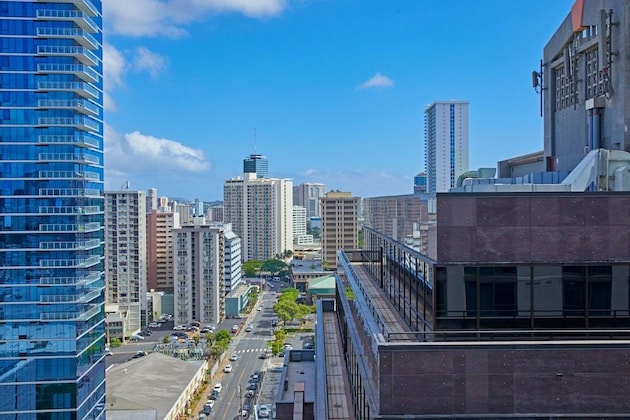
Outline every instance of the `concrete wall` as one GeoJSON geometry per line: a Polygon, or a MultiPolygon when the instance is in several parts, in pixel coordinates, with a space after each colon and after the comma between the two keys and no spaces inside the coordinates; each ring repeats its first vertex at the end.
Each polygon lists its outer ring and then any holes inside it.
{"type": "Polygon", "coordinates": [[[598,418],[608,414],[627,414],[630,410],[630,399],[626,398],[630,390],[630,342],[610,344],[536,344],[408,345],[387,345],[379,347],[380,393],[380,415],[408,414],[423,415],[478,415],[505,414],[505,418],[519,414],[599,414],[598,418]]]}

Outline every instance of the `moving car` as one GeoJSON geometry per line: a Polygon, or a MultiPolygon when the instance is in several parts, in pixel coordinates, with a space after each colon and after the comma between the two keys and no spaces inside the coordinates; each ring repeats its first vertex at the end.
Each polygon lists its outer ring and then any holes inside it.
{"type": "Polygon", "coordinates": [[[219,393],[221,392],[223,387],[221,383],[218,383],[214,385],[213,391],[217,391],[219,393]]]}
{"type": "Polygon", "coordinates": [[[246,327],[245,332],[249,332],[253,331],[253,324],[250,324],[246,327]]]}
{"type": "Polygon", "coordinates": [[[232,361],[237,361],[238,359],[238,358],[237,354],[233,354],[231,355],[229,360],[232,361]]]}
{"type": "Polygon", "coordinates": [[[229,364],[225,366],[223,370],[226,373],[231,373],[232,371],[232,366],[233,365],[229,364]]]}
{"type": "Polygon", "coordinates": [[[265,359],[267,358],[267,354],[268,353],[264,352],[259,355],[259,359],[265,359]]]}

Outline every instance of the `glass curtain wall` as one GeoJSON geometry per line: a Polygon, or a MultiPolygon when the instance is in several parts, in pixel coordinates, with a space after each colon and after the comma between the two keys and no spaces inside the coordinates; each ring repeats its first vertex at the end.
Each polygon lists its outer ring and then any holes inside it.
{"type": "Polygon", "coordinates": [[[104,419],[105,377],[104,277],[103,272],[103,184],[102,21],[100,0],[50,0],[46,1],[0,1],[0,419],[104,419]]]}

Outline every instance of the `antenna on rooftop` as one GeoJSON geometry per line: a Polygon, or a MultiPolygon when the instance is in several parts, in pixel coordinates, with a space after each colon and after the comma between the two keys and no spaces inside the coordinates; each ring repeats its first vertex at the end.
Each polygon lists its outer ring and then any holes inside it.
{"type": "Polygon", "coordinates": [[[129,182],[128,180],[124,182],[121,186],[121,190],[129,190],[130,186],[130,180],[129,182]]]}

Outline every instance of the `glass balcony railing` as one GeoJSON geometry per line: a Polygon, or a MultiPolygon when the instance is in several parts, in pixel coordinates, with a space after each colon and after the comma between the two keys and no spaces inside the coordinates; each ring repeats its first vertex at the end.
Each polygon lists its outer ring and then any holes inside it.
{"type": "Polygon", "coordinates": [[[87,0],[38,0],[39,2],[52,3],[73,3],[77,9],[89,14],[91,16],[96,16],[99,14],[98,10],[91,1],[87,0]]]}
{"type": "Polygon", "coordinates": [[[87,285],[100,280],[101,276],[100,272],[90,272],[86,276],[68,277],[39,277],[39,285],[87,285]]]}
{"type": "MultiPolygon", "coordinates": [[[[37,69],[39,74],[72,74],[87,82],[93,83],[97,83],[100,79],[98,72],[88,65],[82,64],[38,64],[37,69]]],[[[80,49],[84,47],[76,47],[80,49]]]]}
{"type": "Polygon", "coordinates": [[[96,122],[87,117],[42,117],[38,119],[38,126],[43,127],[73,127],[81,130],[98,132],[100,128],[100,124],[96,122]]]}
{"type": "Polygon", "coordinates": [[[59,10],[39,9],[37,12],[36,17],[41,20],[71,20],[79,27],[91,33],[95,33],[99,32],[99,26],[90,18],[88,14],[82,11],[66,10],[59,10]]]}
{"type": "Polygon", "coordinates": [[[42,81],[38,83],[38,91],[69,91],[77,94],[85,98],[92,99],[98,99],[100,96],[100,92],[93,86],[88,83],[84,82],[52,82],[42,81]]]}
{"type": "Polygon", "coordinates": [[[73,144],[79,147],[94,148],[98,148],[100,143],[98,139],[86,135],[80,134],[82,135],[42,135],[38,136],[38,143],[43,144],[73,144]]]}
{"type": "Polygon", "coordinates": [[[101,229],[101,225],[97,222],[92,223],[76,224],[41,224],[39,227],[39,231],[44,232],[82,232],[97,231],[101,229]]]}
{"type": "Polygon", "coordinates": [[[100,159],[96,156],[82,154],[62,153],[40,153],[38,156],[38,161],[46,161],[51,162],[55,161],[60,162],[90,163],[100,165],[100,159]]]}
{"type": "Polygon", "coordinates": [[[39,242],[39,249],[46,250],[86,250],[95,248],[100,246],[100,240],[96,239],[92,239],[90,240],[64,241],[44,242],[39,242]]]}
{"type": "Polygon", "coordinates": [[[99,116],[99,107],[95,104],[87,100],[78,100],[74,99],[62,100],[51,100],[43,99],[38,101],[38,109],[67,109],[76,111],[88,115],[99,116]]]}
{"type": "Polygon", "coordinates": [[[41,206],[38,210],[38,214],[49,214],[47,215],[60,214],[77,215],[86,214],[96,214],[103,213],[100,207],[96,206],[41,206]]]}
{"type": "Polygon", "coordinates": [[[37,55],[54,56],[71,56],[75,58],[85,65],[96,66],[99,61],[97,56],[93,52],[86,48],[81,46],[69,46],[47,45],[41,45],[37,47],[37,55]]]}
{"type": "Polygon", "coordinates": [[[37,29],[37,36],[40,38],[63,38],[72,39],[76,42],[84,47],[91,49],[98,49],[99,43],[89,32],[76,28],[50,28],[46,27],[37,29]]]}

